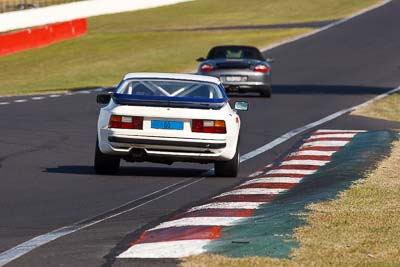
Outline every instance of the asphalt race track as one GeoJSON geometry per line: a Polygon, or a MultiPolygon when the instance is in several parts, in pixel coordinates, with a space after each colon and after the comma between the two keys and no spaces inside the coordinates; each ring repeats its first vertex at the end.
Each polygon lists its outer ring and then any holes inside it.
{"type": "MultiPolygon", "coordinates": [[[[53,241],[11,262],[8,266],[98,266],[106,264],[125,265],[130,261],[114,260],[111,252],[128,235],[153,226],[170,214],[208,198],[239,183],[258,168],[264,166],[282,156],[303,137],[298,136],[261,155],[242,164],[239,178],[201,178],[204,171],[212,165],[183,164],[177,163],[171,166],[151,164],[124,164],[118,176],[96,176],[92,170],[96,131],[96,122],[100,106],[95,103],[95,93],[81,93],[33,100],[29,97],[2,97],[0,101],[9,103],[0,106],[0,253],[34,237],[95,216],[106,217],[104,213],[127,203],[131,211],[53,241]],[[14,101],[24,99],[29,101],[14,101]]],[[[400,17],[400,0],[395,0],[387,5],[313,36],[275,48],[266,54],[276,60],[273,66],[273,97],[269,99],[247,96],[232,96],[232,100],[247,100],[250,104],[250,112],[240,114],[243,122],[240,150],[244,154],[258,148],[291,130],[320,119],[335,112],[364,102],[375,96],[400,86],[400,37],[399,33],[400,17]]],[[[321,127],[333,129],[382,129],[391,125],[389,122],[364,119],[347,115],[321,127]]],[[[149,262],[145,260],[136,262],[137,266],[174,265],[176,261],[164,260],[149,262]]]]}

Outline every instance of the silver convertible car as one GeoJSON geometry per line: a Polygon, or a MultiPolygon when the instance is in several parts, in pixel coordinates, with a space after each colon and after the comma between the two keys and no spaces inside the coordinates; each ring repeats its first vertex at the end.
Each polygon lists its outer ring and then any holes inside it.
{"type": "Polygon", "coordinates": [[[261,53],[257,48],[249,46],[218,46],[211,49],[208,54],[207,58],[198,57],[197,61],[202,62],[199,64],[197,74],[218,77],[227,92],[258,92],[262,96],[267,97],[271,97],[271,65],[272,59],[265,59],[261,53]]]}

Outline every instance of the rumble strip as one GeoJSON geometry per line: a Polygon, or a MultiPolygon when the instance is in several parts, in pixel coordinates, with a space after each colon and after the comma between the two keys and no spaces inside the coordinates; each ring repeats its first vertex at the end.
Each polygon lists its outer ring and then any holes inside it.
{"type": "Polygon", "coordinates": [[[357,134],[366,131],[350,130],[318,130],[305,140],[303,145],[289,155],[281,162],[271,166],[267,166],[252,175],[250,179],[229,191],[214,197],[202,205],[191,208],[182,213],[175,216],[153,228],[143,232],[130,248],[118,256],[118,258],[177,258],[201,254],[207,252],[206,246],[212,241],[217,239],[221,236],[222,228],[242,223],[245,219],[249,219],[258,208],[274,199],[277,195],[282,194],[295,187],[307,176],[316,172],[331,161],[333,155],[354,138],[357,134]]]}

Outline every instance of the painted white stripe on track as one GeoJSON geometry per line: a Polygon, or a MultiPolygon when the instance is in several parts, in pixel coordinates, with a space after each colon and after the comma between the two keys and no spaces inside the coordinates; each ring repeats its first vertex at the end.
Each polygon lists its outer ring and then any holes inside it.
{"type": "Polygon", "coordinates": [[[0,105],[6,105],[10,104],[10,102],[0,102],[0,105]]]}
{"type": "Polygon", "coordinates": [[[27,99],[17,99],[19,100],[15,100],[12,102],[17,103],[24,103],[28,101],[27,99]]]}
{"type": "Polygon", "coordinates": [[[289,157],[304,156],[331,156],[338,151],[334,150],[330,151],[312,150],[305,150],[303,151],[297,151],[290,154],[289,157]]]}
{"type": "Polygon", "coordinates": [[[31,99],[37,101],[38,100],[42,100],[46,98],[47,97],[40,96],[36,96],[38,97],[31,97],[31,99]]]}
{"type": "Polygon", "coordinates": [[[183,218],[175,220],[169,221],[164,222],[157,226],[147,231],[150,231],[167,228],[173,227],[194,226],[229,226],[234,224],[241,220],[243,220],[243,217],[186,217],[188,218],[183,218]]]}
{"type": "Polygon", "coordinates": [[[61,96],[62,95],[54,94],[49,96],[51,98],[57,98],[61,96]]]}
{"type": "Polygon", "coordinates": [[[321,166],[325,165],[330,162],[329,161],[313,160],[287,160],[289,161],[284,161],[280,164],[281,166],[290,165],[306,165],[317,166],[321,166]]]}
{"type": "Polygon", "coordinates": [[[281,183],[296,184],[301,182],[302,178],[281,177],[269,177],[267,178],[259,178],[250,180],[244,183],[239,185],[240,186],[252,184],[261,183],[281,183]]]}
{"type": "Polygon", "coordinates": [[[260,205],[265,204],[264,202],[213,202],[215,203],[211,203],[199,206],[194,207],[188,210],[188,212],[209,209],[255,209],[259,208],[260,205]]]}
{"type": "Polygon", "coordinates": [[[223,196],[234,195],[264,195],[275,194],[279,194],[288,190],[289,189],[273,188],[246,188],[242,189],[238,189],[226,192],[219,195],[213,198],[225,197],[223,196]]]}
{"type": "Polygon", "coordinates": [[[316,172],[316,170],[307,170],[289,169],[278,169],[274,170],[271,170],[266,173],[267,174],[287,174],[289,176],[291,174],[303,174],[308,175],[312,174],[316,172]]]}
{"type": "Polygon", "coordinates": [[[302,145],[301,148],[308,147],[318,146],[323,147],[340,147],[344,146],[350,142],[351,141],[310,141],[312,142],[307,142],[302,145]]]}
{"type": "Polygon", "coordinates": [[[193,255],[197,255],[206,252],[205,248],[210,242],[210,240],[180,240],[178,241],[173,241],[159,242],[149,243],[137,244],[131,247],[126,251],[116,257],[118,258],[176,258],[185,257],[193,255]]]}

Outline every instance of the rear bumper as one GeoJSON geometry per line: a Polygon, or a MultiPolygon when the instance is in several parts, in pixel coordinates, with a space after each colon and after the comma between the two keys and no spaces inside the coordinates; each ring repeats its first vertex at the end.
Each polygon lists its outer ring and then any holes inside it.
{"type": "Polygon", "coordinates": [[[223,140],[179,138],[158,137],[146,136],[136,136],[118,135],[107,129],[100,129],[99,143],[99,147],[102,153],[119,156],[126,159],[134,159],[135,154],[138,150],[142,150],[147,158],[137,159],[137,161],[151,161],[149,159],[153,157],[168,160],[172,162],[177,161],[204,162],[224,161],[229,160],[234,156],[236,149],[236,144],[237,140],[223,140]]]}

